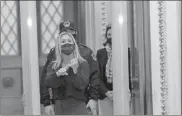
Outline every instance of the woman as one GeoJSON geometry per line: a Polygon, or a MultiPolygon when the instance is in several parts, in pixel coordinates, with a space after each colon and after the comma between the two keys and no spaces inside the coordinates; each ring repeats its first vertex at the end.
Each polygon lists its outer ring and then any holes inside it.
{"type": "Polygon", "coordinates": [[[47,112],[47,114],[54,114],[54,112],[50,113],[50,109],[54,106],[54,110],[56,115],[84,115],[88,114],[86,109],[85,102],[84,91],[89,82],[89,66],[86,60],[81,57],[78,46],[72,34],[68,32],[63,32],[61,33],[60,33],[58,38],[56,42],[56,46],[55,50],[56,56],[56,60],[51,62],[48,66],[47,69],[47,73],[45,81],[45,84],[47,88],[51,88],[50,99],[54,99],[55,103],[51,103],[55,105],[50,105],[49,105],[44,108],[47,112]]]}
{"type": "Polygon", "coordinates": [[[112,50],[111,29],[111,25],[108,25],[106,28],[105,39],[106,37],[106,42],[104,44],[104,48],[98,50],[97,54],[97,58],[99,65],[99,67],[101,75],[101,79],[100,86],[101,86],[100,93],[100,99],[101,99],[99,104],[100,108],[99,112],[103,115],[104,114],[109,114],[113,115],[113,101],[112,103],[113,95],[112,93],[113,89],[113,81],[112,64],[112,50]]]}

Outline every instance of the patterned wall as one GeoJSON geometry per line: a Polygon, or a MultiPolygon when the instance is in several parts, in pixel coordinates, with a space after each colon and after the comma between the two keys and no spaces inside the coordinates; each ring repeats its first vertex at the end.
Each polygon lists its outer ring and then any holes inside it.
{"type": "Polygon", "coordinates": [[[12,56],[19,55],[20,53],[19,45],[20,39],[20,35],[18,31],[20,30],[19,27],[18,22],[19,24],[18,15],[18,2],[16,1],[1,1],[1,55],[4,56],[12,56]]]}

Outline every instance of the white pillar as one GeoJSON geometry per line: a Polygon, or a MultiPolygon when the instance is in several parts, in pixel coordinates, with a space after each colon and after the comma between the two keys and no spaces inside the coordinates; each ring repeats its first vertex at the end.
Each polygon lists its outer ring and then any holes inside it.
{"type": "Polygon", "coordinates": [[[180,21],[178,16],[180,15],[178,11],[179,11],[179,7],[177,7],[179,3],[178,1],[150,1],[150,19],[151,25],[150,23],[151,31],[151,53],[152,59],[151,57],[152,71],[152,81],[153,103],[153,115],[160,115],[164,113],[170,115],[180,115],[181,113],[181,50],[180,52],[181,46],[181,42],[180,31],[179,27],[180,21]],[[168,88],[163,91],[162,90],[164,89],[161,88],[168,88]],[[163,106],[165,106],[165,109],[162,109],[163,106]],[[165,52],[164,53],[163,55],[161,51],[165,52]],[[164,68],[164,72],[162,71],[164,68]]]}
{"type": "Polygon", "coordinates": [[[86,11],[85,16],[86,34],[86,45],[90,48],[91,48],[95,53],[97,49],[96,49],[95,45],[95,41],[97,40],[95,36],[95,22],[94,17],[95,19],[94,14],[95,16],[94,7],[94,1],[85,1],[85,13],[86,11]]]}
{"type": "Polygon", "coordinates": [[[25,100],[24,105],[24,114],[27,115],[40,115],[40,101],[39,82],[39,70],[38,65],[39,67],[38,58],[38,50],[37,31],[37,27],[36,8],[36,1],[20,1],[20,6],[21,26],[21,34],[22,58],[22,62],[23,82],[24,100],[25,100]]]}
{"type": "Polygon", "coordinates": [[[114,100],[114,115],[130,115],[129,102],[129,88],[128,69],[128,45],[127,26],[127,1],[112,1],[112,32],[113,40],[112,38],[113,62],[113,72],[114,76],[113,80],[114,96],[113,94],[114,100]]]}

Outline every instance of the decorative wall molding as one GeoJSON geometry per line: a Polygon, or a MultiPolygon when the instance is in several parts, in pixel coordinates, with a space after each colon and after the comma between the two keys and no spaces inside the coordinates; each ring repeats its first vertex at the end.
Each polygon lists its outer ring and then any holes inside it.
{"type": "Polygon", "coordinates": [[[101,30],[102,40],[104,43],[105,39],[105,36],[104,38],[106,29],[107,21],[107,1],[102,1],[101,4],[101,11],[100,9],[101,13],[101,17],[100,15],[101,19],[101,30]]]}
{"type": "Polygon", "coordinates": [[[160,89],[161,91],[160,90],[161,99],[160,97],[161,105],[161,114],[163,115],[167,115],[168,113],[168,83],[167,78],[168,80],[167,75],[167,47],[166,40],[167,42],[166,33],[166,6],[165,1],[158,1],[158,22],[159,26],[158,24],[159,31],[158,29],[159,33],[159,52],[160,56],[159,54],[160,63],[159,61],[160,65],[160,89]]]}
{"type": "Polygon", "coordinates": [[[152,76],[152,87],[153,97],[152,95],[153,101],[153,115],[180,115],[181,113],[181,51],[181,42],[179,24],[180,22],[179,17],[179,13],[177,13],[181,11],[177,7],[179,3],[177,2],[179,1],[150,1],[150,24],[151,32],[150,30],[151,40],[151,58],[152,72],[151,70],[152,76]]]}
{"type": "Polygon", "coordinates": [[[104,38],[106,27],[106,25],[109,23],[111,23],[112,16],[112,6],[111,1],[86,1],[85,6],[86,11],[85,15],[86,19],[86,45],[88,46],[96,53],[98,49],[103,48],[103,44],[105,41],[105,36],[104,38]]]}

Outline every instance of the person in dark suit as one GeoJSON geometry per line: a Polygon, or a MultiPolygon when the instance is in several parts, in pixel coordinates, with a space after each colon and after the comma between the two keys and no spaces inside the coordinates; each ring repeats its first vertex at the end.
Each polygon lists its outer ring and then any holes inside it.
{"type": "MultiPolygon", "coordinates": [[[[53,114],[54,110],[52,106],[56,106],[55,103],[57,100],[61,100],[60,95],[63,95],[59,93],[62,89],[59,87],[58,87],[60,83],[58,81],[50,79],[50,77],[45,76],[52,71],[51,67],[55,64],[51,61],[55,61],[56,57],[55,52],[55,48],[51,48],[50,52],[47,57],[46,61],[42,68],[41,75],[41,88],[41,102],[44,106],[46,111],[47,111],[47,114],[53,114]]],[[[93,53],[91,49],[84,45],[78,42],[75,43],[77,43],[80,54],[83,59],[87,59],[83,62],[87,61],[87,62],[89,65],[89,81],[90,83],[87,82],[87,86],[89,87],[89,96],[86,96],[84,95],[85,91],[83,89],[84,88],[85,89],[86,83],[85,83],[81,93],[83,94],[76,97],[81,97],[83,102],[84,101],[87,105],[89,103],[92,103],[92,106],[88,105],[92,111],[92,107],[94,108],[99,97],[99,78],[98,73],[97,62],[93,57],[93,53]]],[[[69,32],[75,39],[76,37],[77,32],[73,27],[73,23],[70,24],[70,26],[63,26],[64,22],[63,21],[60,25],[60,33],[65,32],[69,32]]],[[[54,109],[60,108],[56,112],[56,114],[63,114],[63,112],[61,112],[61,106],[59,105],[60,106],[54,109]]],[[[84,71],[88,68],[86,68],[82,70],[78,70],[78,74],[80,74],[79,71],[82,72],[86,73],[88,71],[84,71]]],[[[86,105],[85,105],[83,109],[82,110],[78,111],[82,114],[86,112],[82,112],[86,106],[86,105]]],[[[77,112],[72,112],[72,114],[76,114],[75,115],[79,113],[77,112]]],[[[74,93],[72,97],[75,97],[75,96],[74,93]]],[[[81,67],[84,65],[80,65],[81,67]]],[[[78,90],[80,89],[76,89],[74,90],[78,90]]]]}
{"type": "Polygon", "coordinates": [[[112,48],[111,32],[111,27],[109,24],[106,29],[106,35],[105,33],[106,41],[104,44],[104,48],[98,50],[97,53],[97,59],[99,64],[100,74],[101,81],[100,84],[101,85],[100,94],[101,94],[100,99],[105,99],[103,98],[108,97],[112,99],[113,82],[113,78],[112,67],[111,63],[112,61],[112,50],[111,46],[112,48]]]}
{"type": "Polygon", "coordinates": [[[113,109],[112,105],[113,95],[113,80],[112,63],[112,50],[111,29],[111,25],[108,25],[106,28],[105,39],[106,37],[106,42],[104,44],[104,48],[98,50],[96,55],[99,66],[100,74],[100,106],[101,108],[99,109],[103,111],[100,111],[100,114],[106,113],[105,111],[107,110],[107,115],[108,113],[112,114],[112,109],[113,109]],[[108,101],[107,106],[103,101],[103,100],[108,101]]]}
{"type": "MultiPolygon", "coordinates": [[[[101,115],[105,114],[109,114],[114,115],[112,114],[113,108],[113,101],[112,103],[113,97],[113,82],[112,59],[112,39],[111,30],[111,26],[110,24],[106,27],[106,31],[105,35],[106,41],[103,45],[104,45],[104,48],[98,50],[97,53],[97,58],[99,66],[100,78],[100,113],[101,115]],[[107,103],[101,102],[105,100],[109,102],[107,103]]],[[[131,77],[130,67],[131,63],[130,61],[131,55],[130,57],[131,52],[131,48],[128,48],[128,62],[129,68],[128,66],[129,74],[129,91],[131,92],[132,90],[131,77]]],[[[130,98],[131,97],[131,93],[128,94],[130,94],[130,98]]]]}

